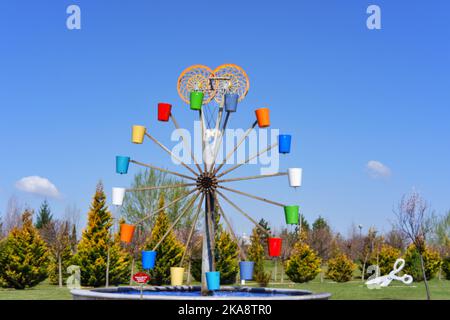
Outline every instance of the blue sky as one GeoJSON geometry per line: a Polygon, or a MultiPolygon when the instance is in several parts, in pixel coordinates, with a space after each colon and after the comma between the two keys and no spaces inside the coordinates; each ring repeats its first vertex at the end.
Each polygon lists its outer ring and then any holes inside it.
{"type": "MultiPolygon", "coordinates": [[[[214,67],[224,63],[236,63],[247,71],[251,84],[249,93],[228,127],[247,128],[254,120],[254,109],[265,105],[272,109],[272,127],[293,134],[293,153],[281,158],[281,170],[299,166],[304,169],[303,187],[296,191],[289,188],[285,178],[233,183],[235,188],[253,192],[284,203],[300,204],[302,212],[310,221],[321,215],[329,220],[335,230],[346,233],[353,222],[387,231],[393,218],[392,208],[404,193],[416,188],[439,214],[449,209],[450,173],[449,77],[450,71],[450,3],[446,1],[324,1],[143,1],[27,1],[13,0],[0,2],[0,212],[4,212],[9,197],[14,195],[36,209],[44,197],[18,190],[15,185],[20,178],[37,175],[49,179],[61,195],[58,199],[49,198],[54,214],[62,217],[65,206],[75,204],[81,209],[82,225],[97,181],[102,179],[109,194],[112,186],[127,186],[138,168],[132,167],[128,176],[117,176],[114,171],[115,154],[127,154],[142,161],[172,168],[163,151],[149,143],[138,146],[130,143],[130,126],[143,123],[156,136],[169,146],[172,126],[155,121],[156,102],[164,101],[173,103],[176,117],[183,126],[192,125],[193,115],[177,95],[176,82],[181,70],[195,63],[214,67]],[[81,7],[82,30],[66,29],[66,8],[73,3],[81,7]],[[366,9],[371,4],[379,5],[382,13],[382,30],[368,30],[366,9]],[[392,172],[389,177],[373,178],[366,169],[368,161],[379,161],[392,172]]],[[[266,218],[275,226],[283,226],[283,213],[279,208],[229,195],[254,216],[266,218]]],[[[252,225],[230,210],[233,222],[238,232],[248,232],[252,225]]],[[[254,166],[237,170],[235,176],[253,174],[258,170],[254,166]]]]}

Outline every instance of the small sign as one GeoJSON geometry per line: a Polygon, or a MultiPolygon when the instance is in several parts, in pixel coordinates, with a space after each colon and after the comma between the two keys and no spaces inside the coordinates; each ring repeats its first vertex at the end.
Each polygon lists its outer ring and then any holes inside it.
{"type": "Polygon", "coordinates": [[[150,281],[150,276],[147,274],[143,272],[139,272],[135,274],[134,273],[133,277],[132,277],[135,282],[140,284],[144,284],[150,281]]]}

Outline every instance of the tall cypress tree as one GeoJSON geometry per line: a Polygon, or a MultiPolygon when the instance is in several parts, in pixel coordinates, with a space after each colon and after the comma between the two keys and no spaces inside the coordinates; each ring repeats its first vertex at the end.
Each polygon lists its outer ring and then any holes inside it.
{"type": "Polygon", "coordinates": [[[69,238],[71,250],[72,250],[72,254],[75,254],[77,249],[78,240],[77,237],[77,233],[76,226],[73,222],[72,226],[72,230],[69,238]]]}
{"type": "Polygon", "coordinates": [[[106,197],[103,188],[103,184],[99,182],[96,189],[88,215],[88,224],[86,228],[83,232],[82,237],[78,245],[77,253],[74,258],[75,263],[80,266],[81,272],[81,285],[88,286],[104,286],[106,282],[106,274],[108,250],[109,247],[109,257],[110,261],[109,270],[109,284],[116,285],[127,282],[129,262],[127,256],[125,255],[118,242],[113,240],[110,231],[113,224],[112,216],[106,205],[106,197]]]}
{"type": "MultiPolygon", "coordinates": [[[[265,253],[265,257],[268,258],[268,234],[262,231],[261,229],[257,228],[256,231],[257,231],[262,245],[265,253]]],[[[270,232],[271,229],[269,225],[268,221],[262,218],[259,222],[259,225],[265,229],[266,231],[270,232]]]]}
{"type": "Polygon", "coordinates": [[[0,285],[18,289],[24,289],[28,287],[32,287],[43,281],[47,277],[48,251],[46,244],[32,223],[32,212],[26,210],[22,216],[22,225],[20,228],[14,227],[6,239],[2,241],[0,256],[0,285]]]}
{"type": "Polygon", "coordinates": [[[35,227],[38,229],[41,229],[46,225],[51,222],[53,217],[51,211],[50,207],[47,200],[43,200],[45,201],[42,203],[37,215],[35,227]]]}
{"type": "MultiPolygon", "coordinates": [[[[178,266],[181,260],[184,249],[183,245],[176,237],[172,230],[162,242],[157,249],[156,261],[154,269],[152,271],[152,283],[157,284],[157,285],[170,283],[170,268],[178,266]]],[[[171,223],[165,211],[163,209],[158,215],[155,222],[150,239],[145,246],[145,250],[153,250],[154,246],[160,241],[170,227],[171,223]]],[[[160,195],[158,208],[164,207],[164,192],[160,195]]]]}

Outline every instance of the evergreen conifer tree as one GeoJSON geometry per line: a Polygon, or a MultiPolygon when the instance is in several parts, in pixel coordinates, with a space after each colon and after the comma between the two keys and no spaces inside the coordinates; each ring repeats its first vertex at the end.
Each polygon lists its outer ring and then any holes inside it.
{"type": "Polygon", "coordinates": [[[317,255],[315,251],[310,248],[306,243],[304,237],[299,237],[299,240],[295,244],[289,260],[287,260],[285,270],[286,270],[286,274],[292,282],[300,283],[307,282],[314,279],[320,272],[321,260],[317,255]]]}
{"type": "MultiPolygon", "coordinates": [[[[176,237],[172,230],[162,242],[157,249],[156,261],[154,269],[152,271],[152,283],[159,285],[170,283],[170,268],[178,266],[181,260],[184,249],[183,245],[176,237]]],[[[164,209],[158,215],[155,222],[150,239],[145,246],[145,250],[152,250],[165,234],[171,225],[171,222],[164,209]]],[[[164,193],[160,194],[158,208],[164,207],[165,200],[164,199],[164,193]]]]}
{"type": "Polygon", "coordinates": [[[7,238],[2,241],[0,257],[0,282],[2,286],[18,289],[23,289],[35,286],[47,278],[48,254],[48,250],[44,241],[37,230],[33,225],[32,220],[32,212],[27,210],[22,214],[22,226],[13,228],[7,238]]]}
{"type": "Polygon", "coordinates": [[[252,234],[250,238],[251,242],[250,246],[248,248],[247,256],[248,260],[254,262],[254,280],[258,282],[262,286],[266,286],[270,279],[270,273],[266,273],[264,270],[264,263],[265,253],[263,245],[261,243],[260,233],[259,232],[258,227],[253,227],[252,234]]]}
{"type": "Polygon", "coordinates": [[[73,254],[75,254],[76,253],[78,241],[77,236],[77,232],[76,225],[74,224],[72,224],[72,229],[69,240],[70,240],[70,246],[73,254]]]}
{"type": "MultiPolygon", "coordinates": [[[[262,244],[266,259],[268,256],[268,234],[264,232],[260,229],[258,227],[257,231],[259,235],[261,244],[262,244]]],[[[259,221],[259,225],[260,225],[266,230],[267,230],[269,233],[271,229],[268,222],[264,219],[262,219],[259,221]]]]}
{"type": "Polygon", "coordinates": [[[41,229],[46,225],[51,222],[53,217],[51,211],[50,207],[47,200],[45,200],[41,205],[37,215],[35,227],[38,229],[41,229]]]}
{"type": "Polygon", "coordinates": [[[81,275],[81,285],[94,287],[105,286],[106,282],[106,273],[108,253],[108,247],[110,260],[109,269],[109,284],[117,285],[122,283],[126,283],[128,279],[128,271],[129,263],[127,255],[122,250],[118,241],[113,239],[110,233],[110,230],[113,224],[112,220],[112,216],[106,205],[106,197],[103,188],[103,184],[99,182],[88,213],[88,224],[86,228],[83,232],[82,237],[78,245],[77,252],[74,258],[74,262],[80,267],[81,275]]]}

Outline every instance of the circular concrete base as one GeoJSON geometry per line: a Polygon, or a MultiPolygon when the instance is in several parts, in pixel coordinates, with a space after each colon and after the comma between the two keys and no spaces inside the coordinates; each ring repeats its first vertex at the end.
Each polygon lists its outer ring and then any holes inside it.
{"type": "MultiPolygon", "coordinates": [[[[313,294],[311,291],[290,289],[266,288],[222,286],[217,294],[212,296],[201,296],[200,292],[201,286],[146,286],[143,291],[144,293],[142,297],[143,300],[324,300],[328,299],[331,295],[330,293],[323,293],[313,294]]],[[[128,287],[114,287],[91,289],[76,289],[70,290],[74,300],[141,300],[140,287],[126,286],[128,287]]]]}

